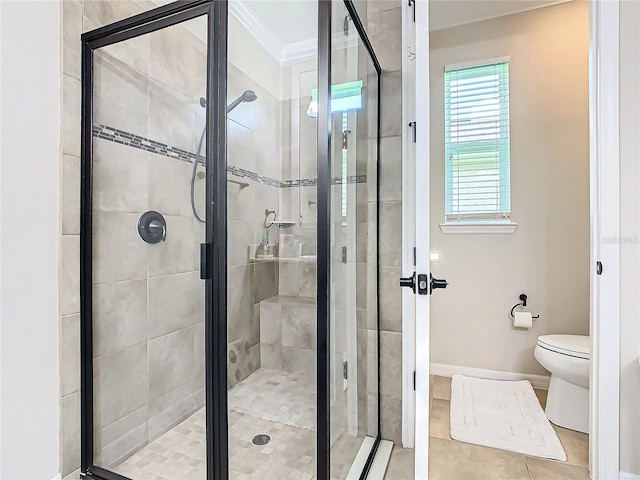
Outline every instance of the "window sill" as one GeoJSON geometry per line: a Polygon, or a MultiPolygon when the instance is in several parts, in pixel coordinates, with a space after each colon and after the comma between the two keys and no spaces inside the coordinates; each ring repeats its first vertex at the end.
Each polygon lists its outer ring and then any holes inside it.
{"type": "Polygon", "coordinates": [[[513,234],[517,227],[517,223],[457,223],[448,223],[439,225],[441,230],[444,234],[513,234]]]}

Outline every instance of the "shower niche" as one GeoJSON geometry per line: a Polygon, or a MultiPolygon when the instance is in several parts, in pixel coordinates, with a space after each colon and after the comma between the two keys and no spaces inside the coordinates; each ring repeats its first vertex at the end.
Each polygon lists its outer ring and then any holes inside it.
{"type": "Polygon", "coordinates": [[[87,476],[102,479],[174,478],[209,479],[243,478],[260,471],[265,478],[312,477],[327,479],[358,476],[369,467],[379,440],[378,229],[379,65],[365,35],[366,11],[352,2],[216,1],[158,2],[159,7],[105,25],[88,23],[93,29],[83,35],[83,118],[81,256],[82,418],[82,471],[87,476]],[[265,27],[257,30],[245,21],[247,10],[265,27]],[[299,23],[284,33],[280,22],[299,23]]]}

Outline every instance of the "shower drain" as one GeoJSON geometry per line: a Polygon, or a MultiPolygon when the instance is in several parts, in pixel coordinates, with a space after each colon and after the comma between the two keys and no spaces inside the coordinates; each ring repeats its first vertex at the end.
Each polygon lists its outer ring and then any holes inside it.
{"type": "Polygon", "coordinates": [[[259,434],[255,436],[254,436],[252,440],[252,443],[257,446],[262,446],[267,444],[271,441],[271,437],[269,435],[265,434],[259,434]]]}

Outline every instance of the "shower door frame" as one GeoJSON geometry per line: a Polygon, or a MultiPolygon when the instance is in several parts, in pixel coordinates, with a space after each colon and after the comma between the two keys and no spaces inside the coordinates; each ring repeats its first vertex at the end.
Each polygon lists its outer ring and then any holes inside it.
{"type": "MultiPolygon", "coordinates": [[[[208,100],[206,110],[207,137],[205,155],[207,169],[206,180],[206,231],[201,250],[201,278],[205,280],[205,387],[207,480],[227,480],[229,475],[228,452],[227,358],[227,187],[226,114],[228,58],[228,2],[224,0],[188,0],[171,3],[82,34],[81,119],[80,305],[81,413],[81,476],[103,480],[129,480],[122,475],[94,464],[93,325],[92,283],[93,277],[92,255],[93,189],[93,108],[94,86],[93,56],[94,50],[185,22],[198,17],[208,16],[206,93],[208,100]]],[[[317,235],[317,478],[328,480],[331,472],[330,415],[330,310],[331,215],[330,194],[332,176],[331,167],[331,53],[333,48],[331,30],[332,0],[318,0],[318,87],[317,200],[318,210],[317,235]]],[[[376,201],[379,206],[380,175],[381,67],[352,0],[342,0],[375,68],[377,82],[376,201]]],[[[377,337],[377,434],[360,477],[364,480],[371,466],[381,439],[380,424],[380,356],[379,253],[376,247],[377,337]]],[[[376,245],[379,244],[379,208],[376,210],[376,245]]]]}

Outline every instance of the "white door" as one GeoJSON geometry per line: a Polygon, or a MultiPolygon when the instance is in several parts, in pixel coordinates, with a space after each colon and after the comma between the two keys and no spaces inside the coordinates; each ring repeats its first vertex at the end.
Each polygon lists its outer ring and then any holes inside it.
{"type": "Polygon", "coordinates": [[[429,410],[429,362],[430,296],[436,288],[446,288],[446,282],[433,279],[430,270],[430,250],[429,237],[430,215],[430,158],[429,39],[429,14],[427,1],[417,1],[405,6],[403,20],[403,120],[407,129],[404,142],[403,181],[403,277],[401,283],[405,288],[403,294],[403,321],[404,393],[406,400],[403,413],[403,446],[415,448],[415,478],[420,480],[428,478],[429,410]]]}

